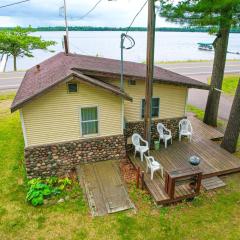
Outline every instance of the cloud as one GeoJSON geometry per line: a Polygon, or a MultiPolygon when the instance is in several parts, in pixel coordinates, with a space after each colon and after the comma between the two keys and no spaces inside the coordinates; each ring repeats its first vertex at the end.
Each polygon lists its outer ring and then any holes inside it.
{"type": "MultiPolygon", "coordinates": [[[[111,0],[113,1],[104,0],[99,4],[93,12],[83,19],[79,19],[96,4],[97,0],[87,0],[82,1],[76,0],[67,0],[67,8],[69,23],[69,25],[78,26],[113,26],[117,27],[122,26],[128,26],[135,15],[139,10],[145,1],[146,0],[111,0]]],[[[14,26],[18,25],[25,26],[31,25],[35,27],[38,26],[59,26],[64,25],[63,17],[59,15],[59,9],[63,4],[63,0],[32,0],[28,2],[0,9],[0,18],[1,26],[14,26]]],[[[136,20],[133,26],[147,26],[147,5],[136,20]]],[[[169,26],[170,24],[165,22],[163,19],[158,18],[157,22],[157,26],[169,26]]],[[[2,0],[0,5],[8,4],[17,0],[2,0]]]]}

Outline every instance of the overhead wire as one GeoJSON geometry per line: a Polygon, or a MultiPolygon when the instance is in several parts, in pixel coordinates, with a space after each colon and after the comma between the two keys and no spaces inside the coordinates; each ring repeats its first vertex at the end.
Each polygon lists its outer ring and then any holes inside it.
{"type": "Polygon", "coordinates": [[[0,9],[3,8],[11,6],[20,4],[25,2],[29,2],[31,0],[22,0],[24,1],[20,1],[9,4],[4,5],[0,6],[0,9]]]}
{"type": "Polygon", "coordinates": [[[135,39],[134,41],[133,37],[129,36],[128,34],[132,26],[136,19],[142,11],[148,2],[148,0],[146,0],[140,9],[134,17],[123,36],[124,37],[123,42],[126,38],[130,43],[131,44],[130,47],[124,47],[123,45],[123,48],[128,49],[130,49],[134,47],[135,45],[135,39]]]}
{"type": "Polygon", "coordinates": [[[72,19],[76,19],[80,20],[85,18],[96,9],[96,7],[104,0],[100,0],[95,3],[97,4],[94,4],[94,5],[88,12],[84,14],[80,17],[69,17],[72,19]]]}
{"type": "Polygon", "coordinates": [[[138,16],[142,11],[148,2],[148,0],[146,0],[140,9],[134,17],[129,26],[127,29],[126,34],[125,32],[126,36],[130,30],[130,29],[138,16]]]}

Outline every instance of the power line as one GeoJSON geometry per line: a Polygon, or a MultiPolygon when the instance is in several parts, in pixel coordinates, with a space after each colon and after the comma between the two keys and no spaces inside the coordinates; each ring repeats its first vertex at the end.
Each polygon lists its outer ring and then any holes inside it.
{"type": "Polygon", "coordinates": [[[24,0],[22,1],[21,1],[9,4],[0,6],[0,8],[3,8],[15,5],[20,4],[25,2],[29,2],[31,0],[24,0]]]}
{"type": "MultiPolygon", "coordinates": [[[[82,19],[86,17],[92,12],[96,9],[96,8],[102,1],[103,0],[99,0],[89,11],[80,17],[76,19],[82,19]]],[[[73,19],[73,17],[69,17],[72,19],[73,19]]]]}
{"type": "Polygon", "coordinates": [[[148,0],[147,0],[140,9],[135,16],[129,26],[125,34],[127,35],[131,27],[135,21],[138,16],[142,11],[148,2],[148,0]]]}

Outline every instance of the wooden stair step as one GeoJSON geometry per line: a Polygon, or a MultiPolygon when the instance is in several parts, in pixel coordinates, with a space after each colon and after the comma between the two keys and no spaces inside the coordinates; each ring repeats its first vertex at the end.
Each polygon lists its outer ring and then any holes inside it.
{"type": "Polygon", "coordinates": [[[226,186],[226,183],[222,181],[219,177],[215,176],[216,177],[207,178],[202,180],[202,185],[207,191],[222,187],[226,186]]]}

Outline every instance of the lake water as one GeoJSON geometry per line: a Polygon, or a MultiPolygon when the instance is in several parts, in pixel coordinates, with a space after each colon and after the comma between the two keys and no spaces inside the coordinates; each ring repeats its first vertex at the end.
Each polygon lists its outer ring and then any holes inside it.
{"type": "MultiPolygon", "coordinates": [[[[156,35],[155,61],[195,60],[209,60],[213,59],[213,52],[203,51],[198,50],[197,42],[213,42],[215,36],[211,36],[206,33],[194,33],[186,32],[188,33],[176,32],[157,32],[156,35]]],[[[120,59],[120,38],[121,32],[80,32],[70,32],[70,46],[71,52],[82,54],[105,57],[109,58],[120,59]]],[[[64,32],[36,32],[32,35],[42,36],[43,40],[53,40],[57,42],[57,46],[49,47],[56,52],[52,53],[40,50],[34,51],[34,58],[20,58],[17,60],[18,68],[24,70],[29,68],[39,63],[60,51],[63,51],[62,39],[64,32]]],[[[146,32],[130,32],[130,35],[135,39],[136,43],[135,47],[133,49],[124,51],[124,59],[127,60],[141,62],[145,60],[146,56],[146,32]]],[[[234,52],[240,52],[240,34],[230,34],[229,46],[228,50],[234,52]]],[[[240,59],[240,55],[228,54],[227,59],[240,59]]],[[[9,58],[7,66],[7,71],[12,70],[12,58],[9,58]]]]}

